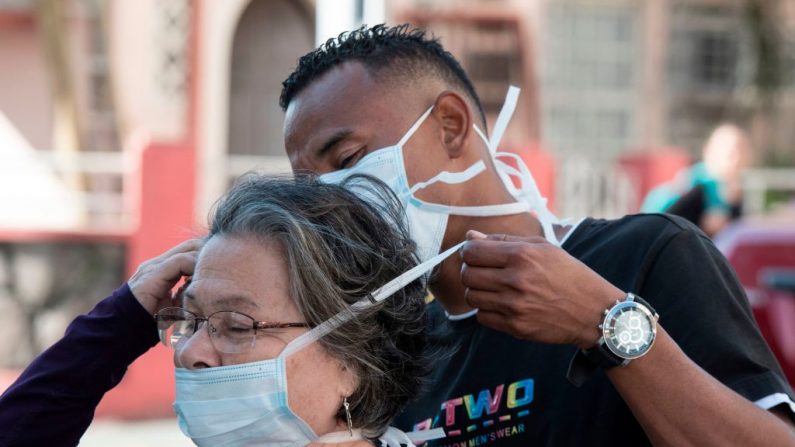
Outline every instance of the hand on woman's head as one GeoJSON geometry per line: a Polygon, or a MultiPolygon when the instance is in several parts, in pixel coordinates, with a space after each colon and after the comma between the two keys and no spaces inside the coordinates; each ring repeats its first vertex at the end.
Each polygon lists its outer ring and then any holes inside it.
{"type": "Polygon", "coordinates": [[[153,314],[163,307],[171,306],[173,297],[171,292],[174,286],[184,277],[192,275],[198,254],[204,242],[202,239],[192,239],[179,244],[162,254],[142,263],[128,281],[128,285],[132,293],[138,301],[149,313],[153,314]]]}

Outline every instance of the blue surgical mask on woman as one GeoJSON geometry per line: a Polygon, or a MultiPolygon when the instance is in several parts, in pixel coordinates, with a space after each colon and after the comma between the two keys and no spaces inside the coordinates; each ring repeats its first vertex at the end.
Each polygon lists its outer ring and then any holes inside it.
{"type": "MultiPolygon", "coordinates": [[[[431,270],[463,245],[459,244],[405,272],[372,293],[372,298],[355,303],[349,310],[343,311],[288,343],[283,351],[275,358],[250,363],[211,368],[195,369],[176,368],[176,399],[174,405],[181,431],[199,446],[249,446],[294,447],[304,446],[314,441],[329,442],[340,437],[337,433],[319,438],[305,422],[289,408],[287,392],[286,358],[314,342],[352,318],[359,312],[382,301],[431,270]]],[[[423,441],[445,436],[442,429],[419,433],[423,441]]],[[[394,435],[383,440],[390,445],[397,445],[394,435]]],[[[360,434],[346,440],[362,439],[360,434]]]]}
{"type": "MultiPolygon", "coordinates": [[[[504,105],[497,119],[491,139],[486,138],[485,134],[474,124],[474,130],[489,148],[489,153],[498,174],[506,188],[514,198],[515,202],[501,204],[477,206],[455,206],[424,201],[415,196],[416,192],[436,183],[456,184],[465,183],[487,169],[482,159],[461,172],[444,171],[427,180],[410,187],[404,163],[403,147],[431,113],[433,106],[426,110],[395,145],[372,151],[352,167],[321,175],[320,180],[329,183],[338,184],[355,175],[372,176],[385,183],[397,196],[404,209],[410,234],[417,245],[418,256],[421,261],[429,259],[440,251],[449,215],[474,216],[500,216],[531,212],[535,213],[542,226],[546,239],[558,246],[558,241],[553,230],[553,224],[561,222],[547,208],[547,201],[541,194],[530,171],[522,159],[516,154],[496,151],[515,108],[520,90],[516,87],[510,87],[504,105]],[[516,168],[507,163],[503,159],[512,159],[516,168]],[[514,178],[520,182],[518,188],[514,183],[514,178]]],[[[373,197],[364,196],[365,201],[373,197]]]]}

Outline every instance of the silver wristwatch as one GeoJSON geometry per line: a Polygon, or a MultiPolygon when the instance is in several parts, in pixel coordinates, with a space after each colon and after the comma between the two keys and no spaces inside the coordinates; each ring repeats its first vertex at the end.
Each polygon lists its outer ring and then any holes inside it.
{"type": "Polygon", "coordinates": [[[594,347],[586,350],[578,350],[570,365],[569,371],[567,376],[571,382],[578,386],[585,382],[598,368],[607,369],[617,366],[624,366],[633,360],[641,357],[649,352],[656,338],[658,315],[651,305],[635,294],[628,293],[624,300],[619,300],[610,308],[605,310],[603,322],[599,325],[602,335],[594,347]]]}
{"type": "Polygon", "coordinates": [[[625,364],[648,353],[656,338],[656,324],[659,316],[646,301],[629,292],[623,301],[618,300],[614,306],[604,311],[604,320],[599,326],[602,332],[602,336],[596,346],[606,348],[609,352],[622,359],[621,364],[625,364]]]}

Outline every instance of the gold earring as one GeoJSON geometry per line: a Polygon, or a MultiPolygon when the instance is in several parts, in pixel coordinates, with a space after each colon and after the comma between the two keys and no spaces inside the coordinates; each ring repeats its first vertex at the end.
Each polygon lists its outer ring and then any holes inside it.
{"type": "Polygon", "coordinates": [[[352,426],[352,421],[350,412],[349,407],[350,409],[350,405],[347,399],[347,396],[343,396],[343,405],[345,410],[348,428],[350,436],[353,437],[352,426]]]}

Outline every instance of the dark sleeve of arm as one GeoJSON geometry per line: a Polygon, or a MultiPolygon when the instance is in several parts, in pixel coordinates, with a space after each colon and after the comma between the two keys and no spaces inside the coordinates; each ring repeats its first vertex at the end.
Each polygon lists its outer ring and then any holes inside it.
{"type": "Polygon", "coordinates": [[[787,397],[790,403],[794,396],[778,363],[761,334],[752,315],[749,303],[740,284],[728,262],[707,237],[689,226],[675,234],[659,252],[639,293],[653,305],[660,315],[660,323],[690,358],[711,375],[746,398],[763,406],[760,400],[773,396],[787,397]]]}
{"type": "Polygon", "coordinates": [[[0,446],[75,446],[93,418],[95,408],[104,394],[119,383],[129,365],[157,342],[156,326],[151,315],[139,304],[126,284],[100,303],[90,312],[75,319],[68,328],[63,338],[36,358],[9,389],[0,398],[0,446]]]}

